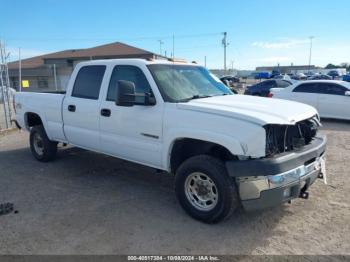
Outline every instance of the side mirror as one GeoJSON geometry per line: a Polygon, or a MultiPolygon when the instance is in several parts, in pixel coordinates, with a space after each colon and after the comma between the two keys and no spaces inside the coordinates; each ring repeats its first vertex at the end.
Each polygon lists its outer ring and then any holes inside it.
{"type": "Polygon", "coordinates": [[[350,91],[345,91],[345,96],[350,96],[350,91]]]}
{"type": "Polygon", "coordinates": [[[154,95],[150,93],[146,93],[145,96],[145,105],[151,106],[156,105],[156,100],[154,96],[152,96],[154,95]]]}
{"type": "Polygon", "coordinates": [[[131,107],[132,106],[135,104],[135,84],[132,82],[123,80],[119,80],[117,84],[117,88],[115,104],[119,106],[131,107]]]}

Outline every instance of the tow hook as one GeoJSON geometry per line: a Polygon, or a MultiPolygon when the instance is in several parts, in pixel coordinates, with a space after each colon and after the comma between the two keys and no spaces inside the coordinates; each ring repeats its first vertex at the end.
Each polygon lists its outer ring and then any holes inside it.
{"type": "Polygon", "coordinates": [[[305,191],[301,191],[299,197],[303,199],[308,199],[309,197],[309,193],[305,191]]]}

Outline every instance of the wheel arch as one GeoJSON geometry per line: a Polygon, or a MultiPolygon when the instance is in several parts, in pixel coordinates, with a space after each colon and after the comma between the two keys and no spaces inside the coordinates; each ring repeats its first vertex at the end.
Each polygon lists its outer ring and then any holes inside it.
{"type": "Polygon", "coordinates": [[[234,159],[238,159],[238,156],[243,154],[242,148],[240,144],[235,143],[234,139],[231,138],[231,141],[224,143],[218,139],[205,139],[198,137],[192,137],[189,136],[185,137],[178,137],[173,139],[169,145],[167,157],[166,162],[167,170],[172,173],[175,173],[178,167],[187,159],[193,156],[205,154],[210,155],[225,161],[234,159]]]}

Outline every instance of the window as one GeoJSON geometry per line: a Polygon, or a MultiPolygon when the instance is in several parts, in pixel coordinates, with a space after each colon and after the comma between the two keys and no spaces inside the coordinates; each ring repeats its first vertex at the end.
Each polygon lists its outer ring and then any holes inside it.
{"type": "MultiPolygon", "coordinates": [[[[151,88],[144,74],[141,69],[135,66],[130,66],[123,65],[119,66],[116,66],[113,70],[110,81],[107,96],[107,101],[115,101],[117,84],[119,80],[132,81],[135,85],[135,92],[141,94],[149,93],[152,94],[151,88]]],[[[140,96],[136,96],[135,99],[136,104],[145,104],[145,97],[140,96]]]]}
{"type": "Polygon", "coordinates": [[[317,84],[315,83],[309,83],[305,84],[301,84],[294,88],[293,92],[297,92],[310,93],[318,93],[318,91],[317,84]]]}
{"type": "Polygon", "coordinates": [[[216,96],[230,94],[234,94],[223,83],[216,80],[211,76],[210,72],[203,67],[198,66],[186,65],[158,64],[153,64],[148,66],[159,89],[163,97],[166,102],[185,102],[194,99],[209,96],[216,96]]]}
{"type": "Polygon", "coordinates": [[[106,67],[107,66],[100,65],[96,65],[94,66],[85,66],[80,69],[76,78],[72,93],[72,97],[76,97],[89,99],[93,99],[97,100],[99,96],[100,89],[106,67]]]}
{"type": "Polygon", "coordinates": [[[264,80],[261,84],[261,87],[264,88],[268,89],[272,88],[277,87],[276,81],[274,80],[266,80],[265,82],[264,80]]]}
{"type": "Polygon", "coordinates": [[[47,88],[49,87],[48,82],[48,78],[44,77],[40,77],[39,79],[38,77],[38,88],[47,88]]]}
{"type": "Polygon", "coordinates": [[[345,95],[346,88],[342,86],[330,83],[320,83],[319,86],[320,92],[318,93],[333,95],[345,95]]]}
{"type": "Polygon", "coordinates": [[[290,82],[283,80],[277,80],[277,86],[280,88],[284,88],[289,86],[292,84],[290,82]]]}

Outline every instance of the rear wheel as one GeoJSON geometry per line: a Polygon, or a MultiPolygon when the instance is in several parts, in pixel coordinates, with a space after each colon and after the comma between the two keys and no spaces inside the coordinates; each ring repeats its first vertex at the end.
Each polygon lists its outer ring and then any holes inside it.
{"type": "Polygon", "coordinates": [[[189,158],[181,165],[176,173],[175,188],[177,197],[181,205],[188,214],[194,218],[207,223],[216,223],[226,218],[238,207],[239,203],[234,182],[228,175],[225,167],[222,161],[211,156],[205,155],[200,155],[189,158]]]}
{"type": "Polygon", "coordinates": [[[44,128],[41,124],[40,126],[35,126],[31,128],[30,135],[30,145],[31,151],[34,157],[38,160],[44,162],[50,161],[54,159],[55,159],[57,151],[57,142],[51,141],[48,138],[44,128]]]}

